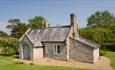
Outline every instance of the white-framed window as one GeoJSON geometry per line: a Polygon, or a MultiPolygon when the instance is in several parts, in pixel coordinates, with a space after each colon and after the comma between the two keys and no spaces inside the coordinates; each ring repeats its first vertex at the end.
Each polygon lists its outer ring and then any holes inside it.
{"type": "Polygon", "coordinates": [[[59,54],[60,52],[60,45],[55,45],[53,49],[53,53],[55,54],[59,54]]]}

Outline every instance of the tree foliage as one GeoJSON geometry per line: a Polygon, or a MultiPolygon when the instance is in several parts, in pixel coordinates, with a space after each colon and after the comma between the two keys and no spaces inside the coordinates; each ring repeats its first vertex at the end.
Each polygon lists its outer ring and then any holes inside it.
{"type": "Polygon", "coordinates": [[[80,29],[80,35],[85,38],[93,41],[100,44],[105,43],[110,43],[114,42],[113,39],[114,35],[110,29],[97,27],[95,28],[84,28],[80,29]]]}
{"type": "Polygon", "coordinates": [[[83,28],[78,31],[80,31],[80,35],[83,37],[98,43],[102,45],[102,47],[106,47],[104,46],[108,44],[111,45],[112,43],[112,46],[114,42],[115,44],[115,16],[110,13],[111,12],[105,11],[101,11],[103,12],[98,11],[93,14],[88,18],[88,22],[87,27],[83,28]]]}
{"type": "Polygon", "coordinates": [[[90,27],[109,27],[113,25],[114,24],[115,26],[115,18],[112,14],[107,11],[100,12],[98,11],[96,12],[94,13],[96,14],[92,14],[88,19],[88,23],[87,26],[90,27]]]}
{"type": "Polygon", "coordinates": [[[19,19],[10,19],[8,22],[11,24],[7,25],[7,28],[11,29],[11,36],[15,38],[20,38],[25,32],[28,28],[26,24],[21,22],[19,19]]]}
{"type": "Polygon", "coordinates": [[[6,37],[4,38],[2,38],[1,42],[0,40],[0,45],[2,45],[1,48],[3,48],[0,54],[7,55],[12,55],[17,53],[18,51],[18,39],[14,38],[6,37]]]}
{"type": "Polygon", "coordinates": [[[0,37],[7,37],[8,35],[8,34],[2,31],[0,31],[0,37]]]}
{"type": "Polygon", "coordinates": [[[12,34],[11,35],[15,38],[20,38],[25,32],[28,28],[26,24],[22,23],[18,24],[17,24],[12,31],[12,34]]]}
{"type": "Polygon", "coordinates": [[[43,23],[44,19],[42,16],[35,16],[35,17],[29,20],[29,22],[28,26],[33,29],[43,28],[41,27],[43,27],[43,23]]]}

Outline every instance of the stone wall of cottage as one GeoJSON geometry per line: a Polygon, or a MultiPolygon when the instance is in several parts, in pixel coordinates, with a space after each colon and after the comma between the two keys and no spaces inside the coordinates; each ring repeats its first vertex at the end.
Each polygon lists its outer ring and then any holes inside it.
{"type": "Polygon", "coordinates": [[[34,46],[33,51],[33,60],[38,60],[43,58],[43,47],[39,47],[35,48],[34,46]]]}
{"type": "Polygon", "coordinates": [[[60,43],[56,42],[58,43],[43,43],[44,45],[44,57],[46,57],[52,59],[66,60],[67,60],[67,55],[66,57],[67,53],[67,50],[66,43],[60,43]],[[54,51],[54,47],[57,45],[61,46],[60,47],[60,53],[59,54],[55,54],[54,51]]]}
{"type": "Polygon", "coordinates": [[[70,47],[70,52],[69,57],[70,55],[69,59],[71,60],[74,60],[86,62],[91,62],[92,64],[93,60],[93,48],[78,41],[70,38],[69,42],[70,44],[69,43],[70,47]]]}

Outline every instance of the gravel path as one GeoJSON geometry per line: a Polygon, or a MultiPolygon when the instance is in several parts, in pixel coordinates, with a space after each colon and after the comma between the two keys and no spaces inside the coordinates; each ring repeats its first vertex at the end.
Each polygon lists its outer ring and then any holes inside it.
{"type": "Polygon", "coordinates": [[[94,64],[89,63],[85,63],[76,61],[68,61],[54,60],[45,58],[43,59],[38,60],[31,62],[33,61],[30,61],[20,60],[26,63],[32,63],[44,65],[57,66],[71,67],[83,68],[95,70],[115,70],[111,68],[113,67],[110,66],[110,59],[106,57],[101,57],[99,61],[94,64]]]}

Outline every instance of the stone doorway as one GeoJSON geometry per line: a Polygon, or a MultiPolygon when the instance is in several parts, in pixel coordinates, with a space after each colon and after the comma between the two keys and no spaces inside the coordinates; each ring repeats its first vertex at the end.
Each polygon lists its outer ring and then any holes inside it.
{"type": "Polygon", "coordinates": [[[30,60],[30,47],[28,46],[23,46],[23,59],[30,60]]]}

